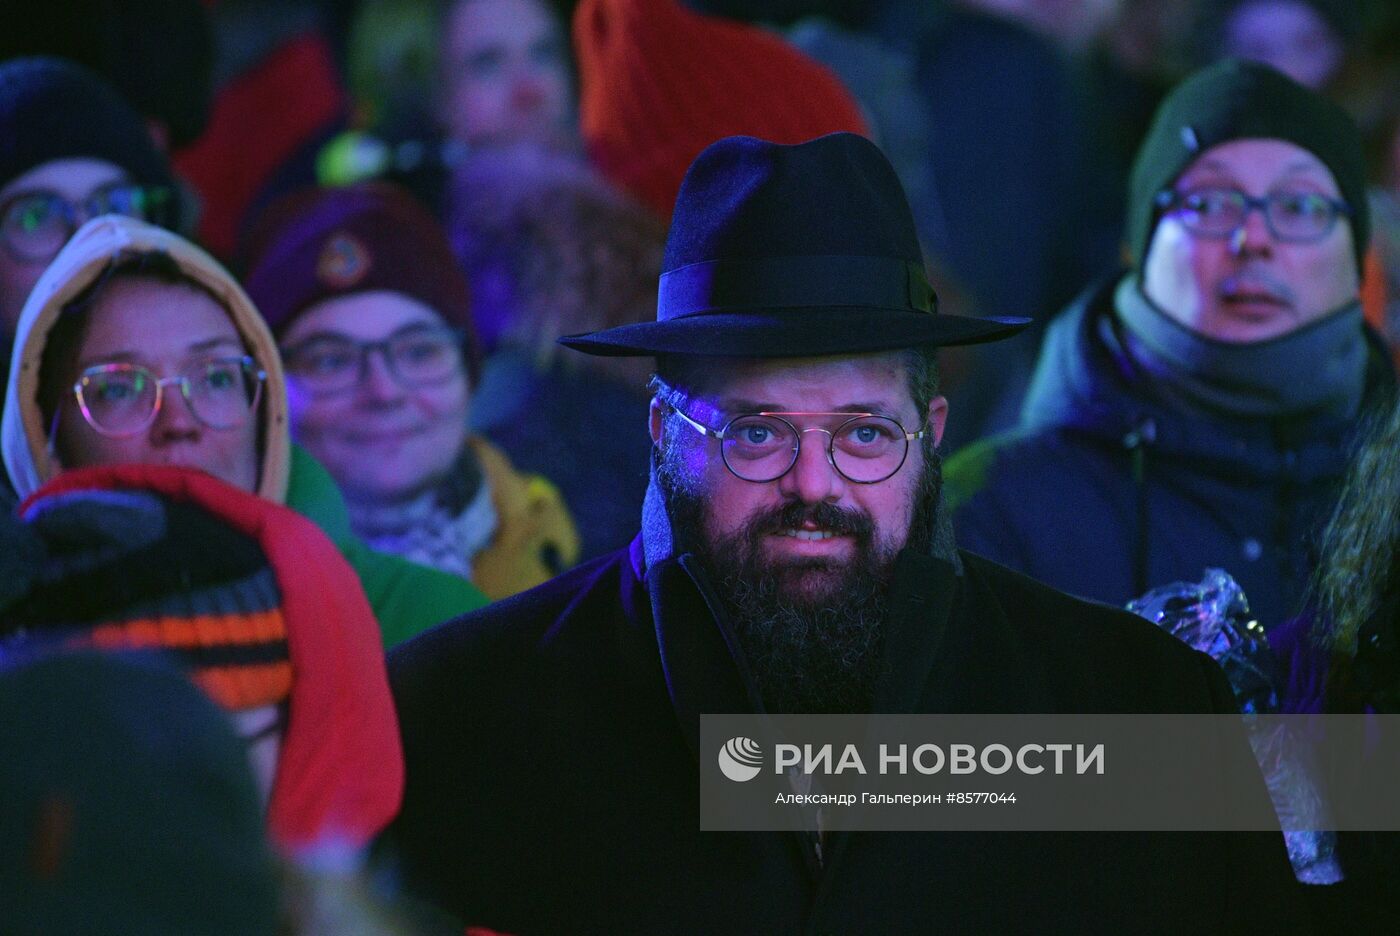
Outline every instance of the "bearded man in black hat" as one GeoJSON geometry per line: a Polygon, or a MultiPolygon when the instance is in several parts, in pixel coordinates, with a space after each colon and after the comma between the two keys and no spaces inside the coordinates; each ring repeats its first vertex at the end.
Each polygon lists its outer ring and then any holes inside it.
{"type": "Polygon", "coordinates": [[[442,626],[395,650],[389,663],[407,759],[407,793],[394,836],[413,886],[466,921],[518,933],[1051,932],[1288,931],[1288,867],[1279,836],[701,833],[698,814],[701,713],[1233,712],[1230,692],[1215,664],[1130,615],[1070,598],[955,548],[941,505],[937,445],[948,411],[937,390],[932,348],[1009,337],[1025,322],[940,315],[925,276],[909,210],[889,163],[867,139],[837,133],[792,147],[737,136],[714,143],[693,164],[677,198],[655,320],[563,340],[584,352],[658,358],[649,430],[656,447],[640,536],[628,547],[512,599],[442,626]]]}

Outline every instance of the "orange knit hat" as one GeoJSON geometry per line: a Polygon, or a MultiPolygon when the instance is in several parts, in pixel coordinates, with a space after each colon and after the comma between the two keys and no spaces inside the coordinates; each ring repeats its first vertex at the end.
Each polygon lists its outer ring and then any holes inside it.
{"type": "Polygon", "coordinates": [[[870,136],[857,102],[832,72],[776,35],[751,26],[692,13],[673,0],[582,0],[577,7],[572,28],[581,81],[580,122],[589,157],[603,174],[669,219],[685,171],[702,149],[724,136],[747,135],[789,145],[840,130],[870,136]]]}

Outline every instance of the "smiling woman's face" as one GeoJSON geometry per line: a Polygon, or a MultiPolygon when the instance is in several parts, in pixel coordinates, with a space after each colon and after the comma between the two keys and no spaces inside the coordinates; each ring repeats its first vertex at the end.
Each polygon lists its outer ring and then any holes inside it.
{"type": "MultiPolygon", "coordinates": [[[[1225,342],[1250,343],[1284,335],[1320,318],[1358,295],[1359,281],[1350,225],[1343,216],[1320,241],[1303,243],[1281,241],[1274,236],[1260,211],[1250,211],[1242,227],[1230,237],[1207,237],[1188,231],[1174,213],[1165,214],[1156,226],[1143,267],[1143,291],[1163,312],[1200,334],[1225,342]]],[[[1257,198],[1279,193],[1315,193],[1339,200],[1339,189],[1331,173],[1315,155],[1293,144],[1274,139],[1242,139],[1212,147],[1195,160],[1172,186],[1178,193],[1201,188],[1234,188],[1257,198]]]]}
{"type": "MultiPolygon", "coordinates": [[[[392,372],[382,350],[370,353],[359,380],[351,388],[331,394],[313,394],[289,360],[288,381],[290,421],[294,438],[328,470],[348,499],[359,503],[382,504],[409,500],[439,483],[453,465],[465,444],[470,393],[466,373],[460,366],[450,378],[425,386],[407,387],[392,372]]],[[[371,291],[330,299],[311,307],[293,321],[281,338],[282,348],[297,348],[317,338],[332,337],[363,343],[379,342],[414,329],[443,328],[444,319],[423,303],[397,292],[371,291]]]]}

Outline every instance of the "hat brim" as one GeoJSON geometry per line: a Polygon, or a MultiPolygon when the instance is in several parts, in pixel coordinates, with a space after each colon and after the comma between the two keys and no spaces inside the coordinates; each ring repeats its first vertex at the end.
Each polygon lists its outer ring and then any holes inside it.
{"type": "Polygon", "coordinates": [[[841,306],[831,307],[735,312],[707,312],[664,321],[634,323],[596,332],[561,337],[558,342],[572,349],[597,356],[649,356],[663,354],[763,358],[804,357],[888,351],[920,346],[951,346],[977,344],[1010,338],[1029,326],[1031,319],[1011,317],[980,317],[919,313],[898,309],[841,306]]]}

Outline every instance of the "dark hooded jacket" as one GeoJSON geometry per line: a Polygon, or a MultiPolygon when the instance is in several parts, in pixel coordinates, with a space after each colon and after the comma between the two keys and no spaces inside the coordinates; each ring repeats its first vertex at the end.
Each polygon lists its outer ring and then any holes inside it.
{"type": "MultiPolygon", "coordinates": [[[[1121,327],[1112,311],[1115,281],[1109,279],[1080,296],[1049,328],[1018,428],[959,451],[946,465],[945,478],[959,545],[1070,593],[1120,606],[1151,588],[1177,581],[1199,581],[1206,567],[1223,568],[1240,583],[1258,620],[1271,630],[1299,613],[1316,556],[1316,536],[1330,514],[1347,465],[1356,422],[1329,416],[1269,419],[1232,419],[1189,412],[1159,396],[1124,348],[1121,327]]],[[[1394,377],[1377,345],[1371,353],[1364,410],[1393,391],[1394,377]]]]}
{"type": "MultiPolygon", "coordinates": [[[[699,715],[763,710],[721,606],[693,555],[674,545],[653,482],[645,510],[644,533],[629,547],[581,566],[553,581],[428,632],[391,652],[390,670],[407,760],[408,793],[392,837],[411,887],[471,923],[515,933],[950,933],[1293,932],[1298,925],[1287,862],[1279,835],[830,833],[819,850],[805,832],[725,833],[699,831],[699,715]]],[[[1202,713],[1234,711],[1229,689],[1215,664],[1132,615],[1068,597],[992,563],[949,549],[937,556],[904,550],[896,562],[884,652],[888,671],[876,690],[875,711],[895,713],[1202,713]]]]}

